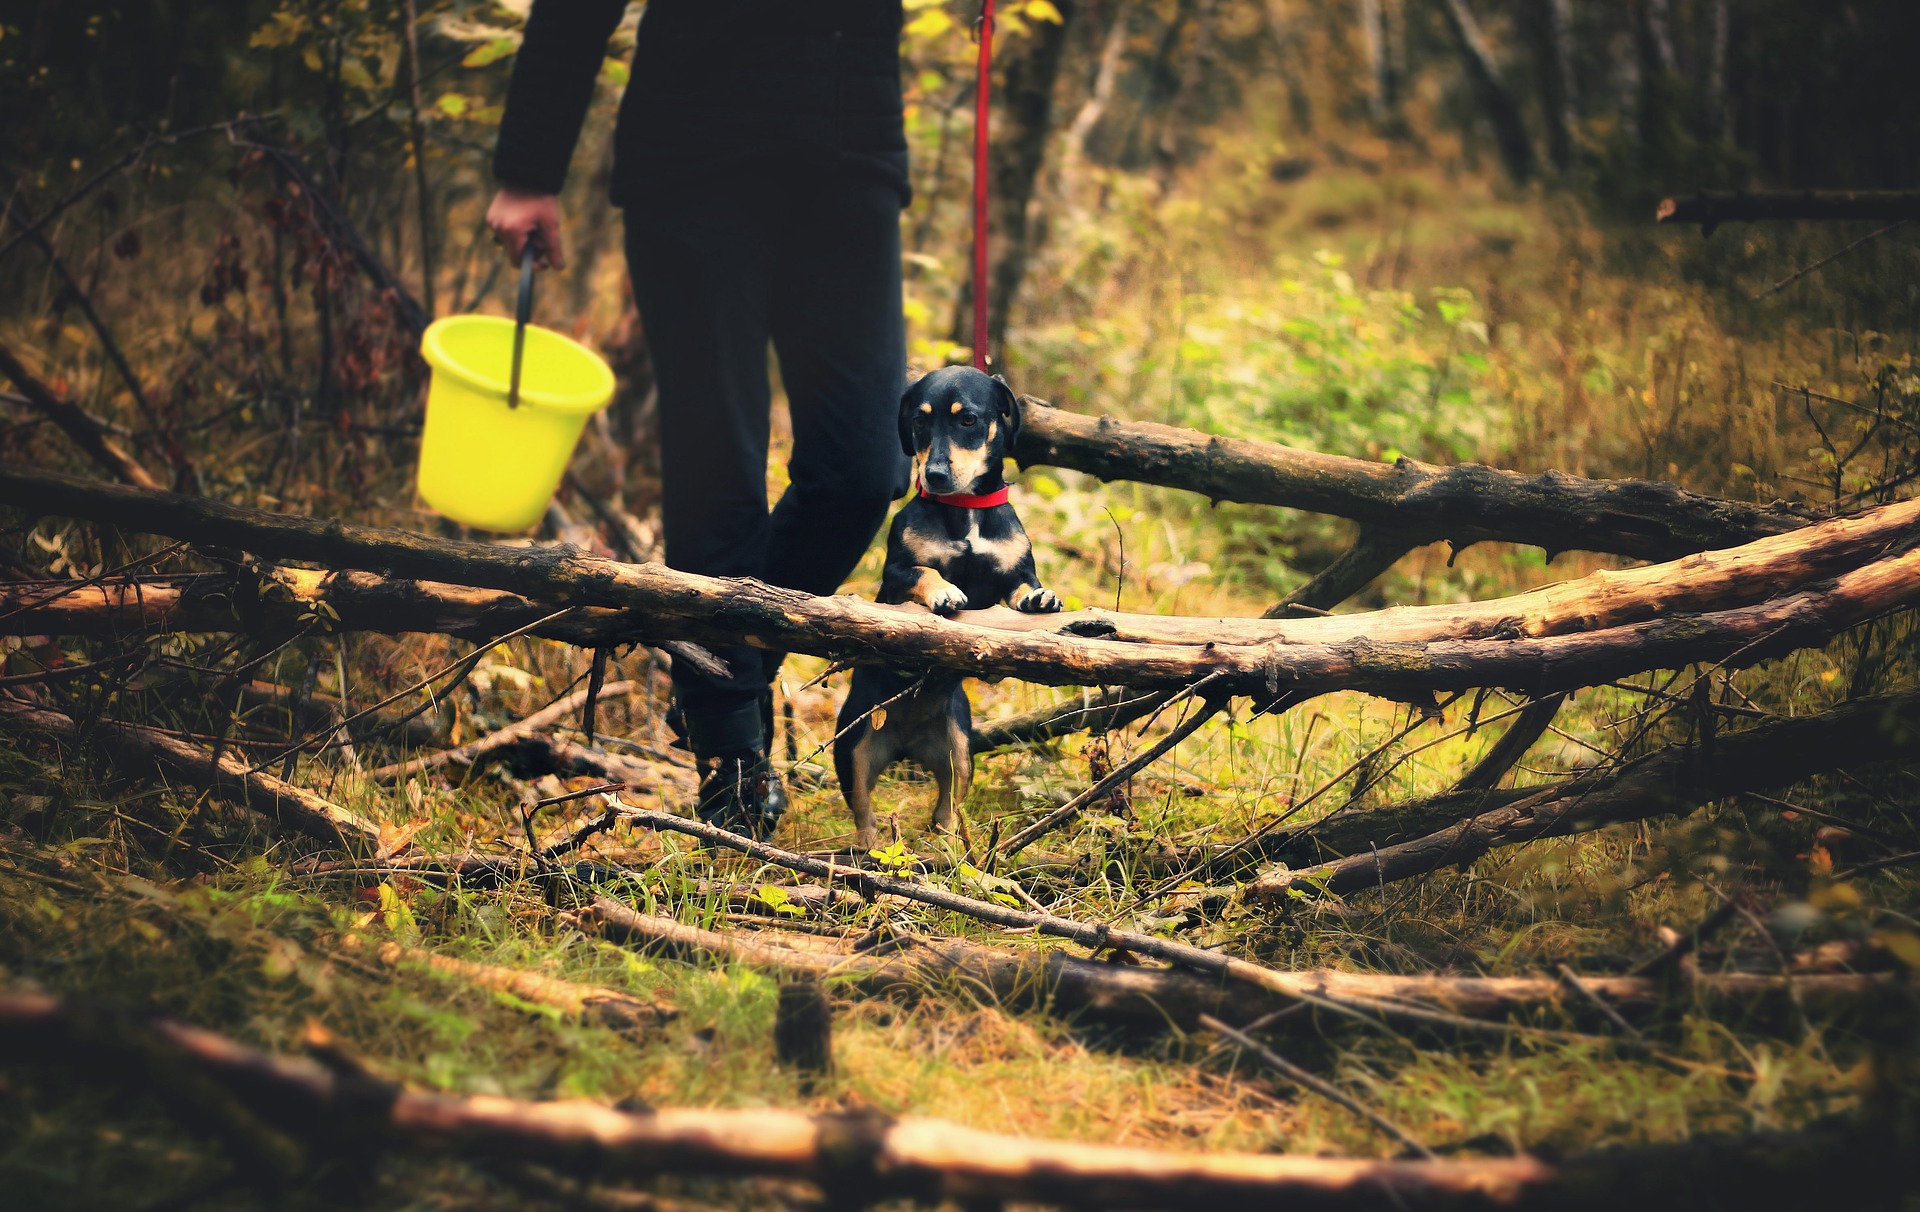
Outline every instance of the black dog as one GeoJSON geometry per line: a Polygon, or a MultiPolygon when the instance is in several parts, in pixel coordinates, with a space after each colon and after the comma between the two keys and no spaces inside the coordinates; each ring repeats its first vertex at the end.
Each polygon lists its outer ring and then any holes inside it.
{"type": "MultiPolygon", "coordinates": [[[[1006,603],[1023,612],[1059,612],[1060,598],[1039,584],[1029,540],[1008,500],[1002,465],[1021,423],[1017,399],[1004,381],[970,368],[952,367],[929,373],[909,387],[901,401],[899,430],[903,448],[914,460],[917,495],[898,511],[890,528],[879,600],[884,603],[917,602],[942,615],[1006,603]]],[[[906,758],[929,770],[939,789],[933,824],[941,832],[953,832],[956,805],[965,797],[971,779],[970,708],[958,671],[934,670],[919,674],[872,666],[857,667],[838,721],[834,758],[840,787],[854,817],[860,847],[877,844],[870,796],[883,770],[906,758]]]]}

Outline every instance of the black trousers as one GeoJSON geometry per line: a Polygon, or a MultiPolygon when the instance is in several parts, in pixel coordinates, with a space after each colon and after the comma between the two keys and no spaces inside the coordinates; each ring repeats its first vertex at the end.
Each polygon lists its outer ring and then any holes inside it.
{"type": "MultiPolygon", "coordinates": [[[[629,205],[625,214],[629,266],[658,381],[666,564],[675,569],[720,577],[749,577],[814,594],[834,593],[873,540],[891,501],[906,490],[908,467],[897,438],[896,412],[905,381],[898,190],[890,183],[800,170],[703,181],[629,205]],[[787,489],[768,509],[769,341],[777,355],[794,427],[787,489]]],[[[695,752],[704,756],[765,745],[761,700],[783,655],[729,647],[716,651],[731,673],[719,679],[675,663],[675,697],[695,752]]]]}

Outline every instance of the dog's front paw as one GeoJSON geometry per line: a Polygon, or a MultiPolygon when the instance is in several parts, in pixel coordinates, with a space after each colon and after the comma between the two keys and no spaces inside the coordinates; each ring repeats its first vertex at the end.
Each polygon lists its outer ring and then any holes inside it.
{"type": "Polygon", "coordinates": [[[1031,587],[1016,597],[1011,604],[1019,611],[1030,613],[1052,613],[1061,611],[1063,607],[1061,600],[1053,591],[1039,587],[1031,587]]]}
{"type": "Polygon", "coordinates": [[[950,616],[968,607],[967,595],[957,587],[950,584],[944,584],[930,594],[927,604],[935,613],[944,616],[950,616]]]}

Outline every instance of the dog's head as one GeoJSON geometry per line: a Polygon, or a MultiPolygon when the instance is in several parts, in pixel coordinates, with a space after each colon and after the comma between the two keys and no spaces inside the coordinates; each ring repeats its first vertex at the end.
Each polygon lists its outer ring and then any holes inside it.
{"type": "Polygon", "coordinates": [[[1021,419],[1017,398],[1004,380],[969,367],[947,367],[929,373],[910,385],[901,399],[898,426],[903,451],[913,459],[917,481],[927,492],[938,495],[977,495],[994,491],[1003,483],[1003,460],[1012,449],[1021,419]]]}

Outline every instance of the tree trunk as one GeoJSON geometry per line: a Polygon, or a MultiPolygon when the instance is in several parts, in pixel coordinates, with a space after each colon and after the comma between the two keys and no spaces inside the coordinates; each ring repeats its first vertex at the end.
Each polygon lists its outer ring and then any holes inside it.
{"type": "Polygon", "coordinates": [[[1376,133],[1391,134],[1397,129],[1397,83],[1393,69],[1386,18],[1382,0],[1357,0],[1359,22],[1368,69],[1369,84],[1368,99],[1369,114],[1376,133]]]}
{"type": "Polygon", "coordinates": [[[1539,63],[1550,158],[1559,172],[1566,174],[1574,168],[1576,133],[1579,127],[1579,113],[1572,6],[1572,0],[1538,0],[1538,27],[1540,31],[1539,63]]]}
{"type": "Polygon", "coordinates": [[[1711,144],[1727,140],[1732,125],[1727,82],[1728,63],[1731,46],[1731,20],[1729,0],[1711,0],[1710,9],[1711,23],[1708,62],[1703,94],[1701,132],[1703,139],[1711,144]]]}
{"type": "Polygon", "coordinates": [[[1126,48],[1134,6],[1126,0],[1117,0],[1104,38],[1095,75],[1086,98],[1069,127],[1065,138],[1059,171],[1059,194],[1070,203],[1079,193],[1081,173],[1088,153],[1088,144],[1094,130],[1105,116],[1111,102],[1126,48]]]}
{"type": "Polygon", "coordinates": [[[1265,0],[1266,27],[1277,59],[1277,69],[1287,93],[1290,120],[1297,134],[1308,137],[1314,133],[1314,121],[1311,101],[1301,83],[1298,61],[1300,57],[1300,40],[1291,0],[1265,0]]]}
{"type": "Polygon", "coordinates": [[[1671,0],[1641,0],[1641,8],[1644,24],[1644,34],[1649,52],[1649,63],[1653,70],[1666,77],[1678,77],[1680,73],[1676,51],[1671,32],[1671,0]]]}
{"type": "Polygon", "coordinates": [[[1182,9],[1190,9],[1191,18],[1187,23],[1193,33],[1179,62],[1178,84],[1172,97],[1157,115],[1157,132],[1154,140],[1153,155],[1160,187],[1163,192],[1171,187],[1174,174],[1190,149],[1187,135],[1200,120],[1203,107],[1200,99],[1212,79],[1217,66],[1214,42],[1219,0],[1193,0],[1182,9]]]}
{"type": "Polygon", "coordinates": [[[1535,158],[1531,140],[1526,130],[1520,107],[1465,0],[1439,0],[1466,67],[1479,93],[1508,174],[1516,183],[1524,183],[1533,176],[1535,158]]]}

